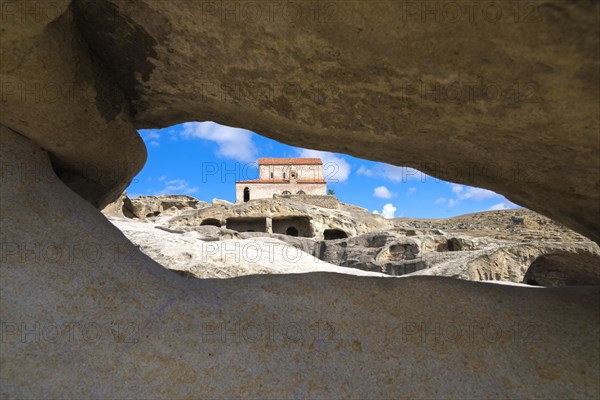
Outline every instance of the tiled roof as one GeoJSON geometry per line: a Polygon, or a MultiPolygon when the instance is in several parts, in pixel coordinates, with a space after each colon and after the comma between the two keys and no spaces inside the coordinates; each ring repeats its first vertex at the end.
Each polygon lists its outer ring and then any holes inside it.
{"type": "MultiPolygon", "coordinates": [[[[235,183],[286,183],[291,184],[290,180],[276,179],[253,179],[255,180],[250,180],[238,181],[235,183]]],[[[324,184],[327,182],[324,180],[297,180],[296,183],[301,184],[305,184],[320,183],[324,184]]]]}
{"type": "Polygon", "coordinates": [[[322,160],[319,158],[258,158],[258,165],[322,165],[322,160]]]}

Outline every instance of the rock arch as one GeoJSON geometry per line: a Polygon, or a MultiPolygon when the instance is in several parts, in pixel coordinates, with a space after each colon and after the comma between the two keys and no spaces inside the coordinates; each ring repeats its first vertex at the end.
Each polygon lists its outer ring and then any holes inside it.
{"type": "Polygon", "coordinates": [[[291,145],[347,153],[361,158],[414,167],[436,177],[493,190],[520,204],[554,218],[598,241],[600,237],[598,156],[598,2],[567,2],[547,0],[536,10],[536,24],[478,24],[436,20],[433,29],[424,29],[420,18],[403,18],[404,9],[396,1],[336,3],[313,18],[243,21],[224,20],[222,9],[205,10],[190,2],[180,2],[177,7],[146,1],[83,0],[56,3],[56,14],[31,19],[25,6],[4,18],[2,81],[16,90],[5,90],[0,116],[3,163],[50,166],[60,179],[35,181],[27,172],[21,181],[8,173],[0,186],[4,253],[1,292],[3,321],[28,324],[48,319],[71,321],[93,314],[102,328],[144,328],[133,345],[122,335],[102,335],[97,347],[71,341],[63,363],[54,368],[57,351],[50,345],[33,348],[16,334],[3,338],[1,379],[7,397],[184,397],[197,388],[200,397],[236,396],[246,392],[250,397],[297,396],[288,383],[305,370],[305,397],[395,397],[400,390],[426,399],[443,393],[449,397],[589,397],[598,392],[598,289],[581,287],[546,290],[501,287],[430,277],[395,280],[339,277],[332,274],[253,277],[218,282],[186,279],[166,271],[131,245],[97,210],[115,199],[143,166],[147,151],[136,130],[204,119],[252,130],[291,145]],[[389,327],[427,329],[455,321],[448,316],[467,315],[497,326],[514,326],[516,309],[522,322],[535,326],[542,345],[528,347],[527,361],[513,341],[474,342],[462,347],[448,341],[443,363],[423,336],[389,327]],[[309,342],[272,342],[243,340],[223,346],[198,339],[208,320],[219,341],[223,320],[241,328],[253,321],[301,321],[307,330],[324,320],[329,342],[309,342]],[[118,249],[127,249],[127,257],[116,259],[114,250],[91,262],[78,258],[49,269],[49,261],[20,257],[19,246],[48,241],[102,243],[108,237],[118,249]],[[470,81],[510,83],[499,91],[519,94],[491,99],[442,99],[431,91],[411,96],[417,83],[426,90],[442,86],[454,76],[470,81]],[[52,99],[23,96],[20,81],[76,90],[52,99]],[[408,365],[432,380],[430,385],[406,377],[399,365],[408,365]],[[275,91],[291,81],[309,95],[292,97],[275,91]],[[295,367],[285,363],[299,353],[324,355],[319,363],[303,358],[295,367]],[[476,380],[464,366],[465,359],[482,368],[476,380]],[[232,350],[248,355],[239,364],[230,362],[232,350]],[[242,96],[232,96],[224,88],[243,86],[242,96]],[[116,375],[105,367],[117,363],[124,373],[116,375]],[[346,379],[370,371],[362,380],[346,379]],[[173,375],[186,384],[173,384],[173,375]],[[392,376],[382,384],[380,376],[392,376]]]}
{"type": "Polygon", "coordinates": [[[527,270],[523,279],[523,283],[542,286],[551,286],[600,285],[600,269],[598,265],[600,258],[597,254],[585,253],[555,252],[557,253],[544,254],[535,259],[527,270]]]}
{"type": "MultiPolygon", "coordinates": [[[[82,0],[73,3],[76,32],[96,56],[95,65],[99,82],[84,82],[91,87],[100,86],[97,109],[109,117],[122,110],[131,110],[118,121],[123,126],[108,126],[99,117],[93,131],[77,128],[77,133],[52,129],[53,136],[81,140],[80,149],[68,151],[58,145],[61,140],[44,140],[49,134],[22,122],[39,118],[16,101],[5,102],[8,125],[46,146],[61,169],[61,177],[77,191],[96,203],[108,200],[106,192],[118,194],[114,188],[125,185],[143,164],[146,155],[134,129],[150,127],[164,127],[187,121],[209,119],[225,125],[244,127],[287,144],[329,151],[342,151],[361,158],[413,167],[435,177],[494,190],[513,201],[562,222],[599,242],[600,220],[586,210],[598,210],[600,195],[600,178],[597,173],[600,122],[597,118],[598,86],[594,67],[597,41],[578,39],[600,35],[595,18],[599,5],[592,2],[565,4],[558,0],[548,0],[549,7],[539,7],[535,32],[494,23],[481,30],[473,24],[453,24],[448,21],[437,21],[443,28],[433,33],[422,28],[417,20],[404,21],[395,2],[381,1],[385,14],[358,2],[337,7],[339,17],[324,30],[318,22],[303,20],[303,29],[325,48],[334,49],[340,71],[320,90],[321,75],[311,68],[297,68],[298,62],[314,62],[301,55],[310,53],[313,46],[301,41],[299,30],[277,43],[274,52],[264,33],[265,20],[225,29],[216,14],[206,17],[202,27],[167,31],[165,27],[178,26],[181,14],[193,19],[199,11],[189,2],[174,10],[153,7],[144,1],[116,5],[112,0],[98,1],[82,0]],[[244,113],[236,115],[232,110],[232,96],[215,96],[207,103],[204,82],[215,82],[217,86],[241,84],[260,74],[261,85],[245,85],[242,98],[244,113]],[[275,89],[282,82],[293,82],[312,94],[287,101],[271,102],[267,113],[261,101],[264,87],[275,89]],[[480,97],[486,88],[465,86],[462,81],[450,82],[448,89],[432,76],[464,76],[466,81],[510,82],[509,87],[493,84],[497,98],[480,97]],[[229,43],[230,37],[253,37],[258,64],[246,63],[240,47],[226,52],[217,43],[229,43]],[[410,56],[387,52],[399,43],[420,43],[435,40],[441,50],[435,55],[446,62],[433,67],[429,50],[410,48],[410,56]],[[427,96],[418,96],[408,112],[398,116],[397,107],[407,99],[388,88],[398,87],[412,90],[415,82],[427,89],[438,88],[427,96]],[[113,185],[81,177],[91,173],[83,165],[89,158],[104,168],[102,177],[118,178],[113,185]],[[93,157],[82,153],[88,138],[105,141],[107,152],[93,157]],[[386,55],[387,67],[366,69],[358,61],[367,53],[370,60],[386,55]],[[218,67],[188,68],[199,58],[211,59],[215,52],[222,54],[218,67]],[[499,62],[483,62],[490,47],[502,42],[499,62]],[[374,33],[355,37],[352,33],[365,20],[374,33]],[[125,136],[131,145],[116,153],[110,144],[125,136]],[[459,98],[461,106],[457,112],[457,99],[442,97],[451,91],[461,96],[476,92],[477,98],[459,98]],[[173,47],[173,42],[190,44],[193,53],[173,47]],[[563,54],[560,68],[540,68],[556,64],[555,53],[563,54]],[[533,50],[516,54],[510,48],[515,45],[533,50]],[[451,146],[445,146],[449,131],[456,132],[451,146]],[[387,35],[385,30],[398,28],[399,38],[387,35]],[[216,41],[205,42],[206,31],[214,33],[216,41]],[[117,162],[100,162],[115,154],[120,155],[117,162]],[[124,34],[129,40],[114,37],[113,28],[124,34]],[[480,112],[479,102],[487,103],[489,112],[480,112]],[[287,54],[299,54],[299,59],[292,64],[287,54]],[[568,194],[562,184],[565,179],[571,180],[568,194]],[[518,85],[525,75],[531,84],[518,85]],[[540,104],[545,106],[533,114],[530,110],[540,104]],[[301,119],[291,110],[303,109],[301,119]],[[308,89],[300,82],[316,82],[308,89]],[[569,126],[570,134],[565,134],[563,126],[569,126]],[[372,132],[378,132],[377,140],[373,140],[372,132]],[[457,38],[464,38],[457,49],[457,38]],[[341,106],[355,103],[356,108],[341,106]]],[[[48,114],[48,127],[55,121],[73,121],[85,104],[65,101],[52,104],[56,115],[48,114]],[[70,110],[67,115],[59,107],[70,110]]],[[[67,82],[83,79],[57,61],[42,71],[60,70],[59,77],[67,82]]],[[[49,31],[56,43],[71,29],[49,31]]],[[[25,42],[15,41],[4,45],[27,46],[25,42]]],[[[89,59],[88,54],[74,54],[77,59],[89,59]]],[[[20,68],[10,70],[19,79],[20,68]]],[[[62,25],[72,22],[64,17],[62,25]]]]}

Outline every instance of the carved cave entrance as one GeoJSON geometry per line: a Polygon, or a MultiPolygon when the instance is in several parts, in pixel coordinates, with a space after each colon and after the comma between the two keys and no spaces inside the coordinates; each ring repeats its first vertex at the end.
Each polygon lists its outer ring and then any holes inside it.
{"type": "Polygon", "coordinates": [[[221,227],[221,224],[219,220],[214,218],[208,218],[204,220],[203,220],[200,225],[202,226],[206,226],[208,225],[212,226],[221,227]]]}
{"type": "Polygon", "coordinates": [[[233,218],[228,218],[226,221],[226,225],[227,229],[231,229],[240,232],[267,232],[266,218],[241,218],[235,217],[233,218]]]}
{"type": "Polygon", "coordinates": [[[326,229],[323,234],[324,236],[324,240],[334,240],[339,239],[348,238],[348,234],[344,231],[340,229],[326,229]]]}
{"type": "Polygon", "coordinates": [[[600,271],[597,267],[597,255],[590,253],[577,253],[559,252],[561,253],[545,254],[540,256],[532,262],[524,276],[523,282],[531,285],[551,287],[587,285],[600,285],[600,271]]]}
{"type": "Polygon", "coordinates": [[[273,233],[277,233],[284,234],[291,236],[308,237],[312,237],[313,235],[312,229],[309,217],[301,216],[296,216],[292,217],[287,217],[273,218],[272,225],[273,233]]]}

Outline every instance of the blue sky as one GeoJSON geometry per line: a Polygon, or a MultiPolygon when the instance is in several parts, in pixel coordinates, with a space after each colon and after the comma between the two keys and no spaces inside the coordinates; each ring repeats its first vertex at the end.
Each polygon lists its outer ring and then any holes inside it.
{"type": "Polygon", "coordinates": [[[519,207],[500,195],[488,190],[450,183],[426,175],[413,169],[359,159],[346,155],[299,148],[283,144],[261,136],[251,131],[224,126],[211,122],[190,122],[162,129],[141,130],[140,133],[148,149],[148,160],[142,171],[136,176],[127,190],[129,196],[169,194],[187,194],[208,202],[215,198],[235,202],[235,181],[257,178],[256,160],[261,157],[319,157],[323,160],[325,177],[328,182],[328,189],[333,189],[340,201],[360,206],[388,217],[442,218],[480,211],[519,207]]]}

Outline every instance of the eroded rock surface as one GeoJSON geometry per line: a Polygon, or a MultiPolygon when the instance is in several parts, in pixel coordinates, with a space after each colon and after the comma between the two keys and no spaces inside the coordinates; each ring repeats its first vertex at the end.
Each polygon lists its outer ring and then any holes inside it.
{"type": "MultiPolygon", "coordinates": [[[[58,0],[47,3],[3,3],[3,28],[0,34],[1,50],[0,78],[2,82],[2,97],[0,123],[31,139],[49,153],[55,170],[61,179],[83,198],[100,208],[116,199],[146,162],[146,149],[131,120],[131,109],[121,89],[116,85],[113,77],[95,62],[95,53],[77,32],[75,16],[71,11],[71,2],[58,0]]],[[[11,167],[19,174],[26,168],[19,163],[11,167]]]]}
{"type": "MultiPolygon", "coordinates": [[[[220,280],[187,279],[158,265],[132,245],[100,212],[56,179],[39,181],[32,174],[23,178],[7,177],[0,188],[1,202],[0,238],[3,246],[0,293],[3,334],[0,350],[0,393],[3,398],[166,398],[202,397],[293,398],[382,398],[483,397],[597,398],[600,356],[598,307],[600,292],[599,287],[576,287],[549,289],[505,286],[436,277],[394,279],[325,274],[272,275],[220,280]],[[70,257],[67,248],[76,249],[70,257]]],[[[5,162],[26,161],[51,169],[48,154],[23,137],[2,127],[0,134],[0,155],[5,162]]]]}
{"type": "Polygon", "coordinates": [[[504,3],[492,21],[482,5],[469,19],[466,5],[460,4],[462,19],[451,22],[440,13],[439,18],[423,17],[420,9],[423,5],[393,1],[298,4],[299,11],[283,5],[269,13],[265,5],[252,10],[240,3],[224,3],[209,9],[187,1],[176,6],[162,2],[81,1],[75,3],[81,34],[129,98],[136,127],[159,127],[190,120],[207,120],[245,128],[293,145],[344,152],[358,157],[414,167],[436,177],[493,190],[526,207],[552,217],[599,241],[600,237],[599,82],[599,4],[595,2],[542,1],[504,3]]]}
{"type": "Polygon", "coordinates": [[[192,230],[176,231],[149,223],[120,219],[111,219],[112,223],[120,229],[144,253],[160,264],[172,270],[181,271],[198,278],[229,278],[259,274],[281,274],[319,272],[333,272],[363,276],[387,276],[381,273],[364,271],[360,269],[342,267],[325,262],[302,250],[276,237],[258,236],[246,238],[234,231],[210,226],[200,226],[192,230]]]}
{"type": "Polygon", "coordinates": [[[238,226],[240,231],[245,232],[250,231],[278,233],[285,233],[285,228],[292,225],[298,228],[300,236],[323,239],[326,231],[336,230],[347,236],[353,236],[392,226],[390,222],[378,215],[374,215],[365,209],[354,205],[341,203],[332,197],[326,207],[313,204],[310,196],[300,196],[295,199],[280,197],[272,199],[260,199],[238,204],[229,204],[219,201],[213,202],[213,206],[207,206],[197,210],[190,210],[183,212],[179,212],[171,218],[165,221],[166,225],[175,227],[198,226],[206,224],[213,224],[224,227],[238,226]],[[260,223],[240,225],[245,221],[255,221],[260,223]]]}
{"type": "Polygon", "coordinates": [[[313,264],[317,259],[340,267],[349,268],[396,276],[407,274],[441,276],[480,281],[501,281],[551,286],[597,284],[600,280],[600,247],[595,243],[558,223],[527,209],[479,212],[446,219],[415,219],[407,218],[385,219],[362,208],[340,202],[331,195],[326,204],[321,204],[319,197],[303,196],[253,200],[246,203],[234,204],[214,199],[211,205],[188,196],[145,196],[131,200],[124,196],[103,211],[144,253],[168,268],[187,271],[198,277],[228,277],[259,273],[307,272],[321,267],[313,264]],[[155,213],[138,213],[145,223],[129,221],[110,211],[127,203],[151,205],[155,213]],[[307,237],[285,235],[286,226],[299,226],[304,220],[308,221],[307,237]],[[256,252],[266,256],[276,248],[279,257],[256,257],[256,252]],[[180,199],[178,207],[168,207],[175,199],[180,199]],[[287,222],[277,233],[277,221],[287,222]],[[204,242],[225,242],[207,246],[204,242]],[[334,231],[340,236],[330,237],[334,231]]]}
{"type": "Polygon", "coordinates": [[[0,74],[2,89],[0,132],[2,163],[0,305],[2,328],[0,388],[2,398],[81,398],[286,397],[430,398],[441,397],[599,398],[599,293],[597,287],[545,289],[509,287],[432,277],[396,279],[317,274],[213,280],[186,279],[159,266],[136,248],[96,210],[116,199],[145,162],[146,152],[135,129],[203,119],[246,128],[290,144],[343,152],[365,158],[418,168],[433,176],[494,190],[522,205],[549,216],[598,241],[600,237],[599,198],[598,1],[501,2],[502,16],[494,21],[479,10],[475,17],[423,19],[423,12],[407,10],[406,1],[294,3],[297,7],[244,15],[243,1],[199,7],[197,2],[83,0],[45,3],[3,3],[0,74]],[[101,336],[65,335],[66,326],[95,324],[101,336]],[[257,337],[248,325],[279,326],[277,334],[257,337]],[[430,337],[440,327],[466,334],[430,337]]]}
{"type": "Polygon", "coordinates": [[[440,4],[437,17],[421,12],[424,5],[398,1],[305,3],[275,7],[229,2],[216,4],[185,2],[99,0],[64,1],[35,20],[24,6],[7,15],[3,37],[1,73],[6,88],[1,123],[32,139],[50,153],[61,178],[82,196],[100,207],[115,199],[145,161],[145,148],[133,128],[162,127],[185,121],[214,121],[227,125],[247,128],[288,144],[347,153],[362,158],[415,167],[432,176],[494,190],[517,203],[556,219],[596,241],[600,240],[599,113],[599,3],[591,1],[569,2],[560,0],[510,1],[495,6],[492,17],[484,6],[472,11],[466,3],[458,5],[458,19],[448,17],[440,4]]]}

